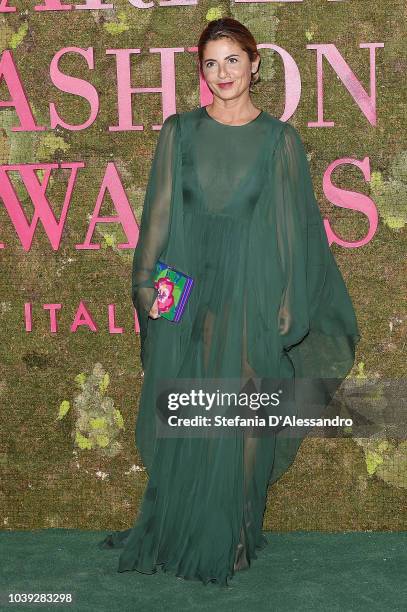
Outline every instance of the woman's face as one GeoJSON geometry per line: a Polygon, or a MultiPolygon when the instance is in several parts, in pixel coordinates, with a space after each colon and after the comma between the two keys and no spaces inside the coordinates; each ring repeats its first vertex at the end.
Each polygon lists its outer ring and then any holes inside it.
{"type": "Polygon", "coordinates": [[[209,41],[204,48],[202,64],[203,75],[209,88],[214,95],[224,100],[234,99],[238,97],[244,92],[249,89],[251,80],[251,74],[256,71],[260,60],[259,56],[254,62],[250,62],[247,52],[242,49],[239,44],[228,38],[221,38],[214,41],[209,41]]]}

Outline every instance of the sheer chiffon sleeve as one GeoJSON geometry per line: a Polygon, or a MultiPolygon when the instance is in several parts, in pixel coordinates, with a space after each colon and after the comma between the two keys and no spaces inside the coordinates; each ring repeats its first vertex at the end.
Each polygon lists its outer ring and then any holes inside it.
{"type": "MultiPolygon", "coordinates": [[[[354,365],[356,346],[360,337],[354,308],[341,273],[329,246],[322,217],[314,193],[310,170],[304,146],[296,129],[289,124],[285,124],[280,133],[268,167],[267,208],[263,216],[265,228],[258,222],[254,228],[252,263],[251,269],[256,272],[255,259],[267,263],[261,267],[263,284],[258,290],[251,311],[258,310],[262,316],[268,353],[272,356],[269,372],[291,380],[286,388],[287,394],[281,408],[281,414],[300,419],[317,419],[328,416],[328,409],[337,390],[354,365]],[[267,254],[264,237],[265,233],[269,234],[267,254]],[[255,235],[260,237],[256,244],[255,235]]],[[[270,484],[276,481],[294,461],[299,446],[313,426],[284,426],[276,435],[274,464],[269,477],[270,484]]],[[[263,360],[253,331],[248,341],[252,357],[260,366],[263,360]]]]}
{"type": "Polygon", "coordinates": [[[305,148],[297,131],[291,124],[286,124],[275,156],[276,210],[277,249],[284,282],[279,311],[278,325],[282,348],[289,356],[295,368],[297,376],[318,379],[326,377],[341,380],[348,374],[354,363],[356,345],[359,340],[359,332],[354,309],[342,276],[329,246],[321,214],[315,197],[305,148]]]}
{"type": "Polygon", "coordinates": [[[140,326],[141,352],[141,361],[144,369],[146,360],[146,344],[150,310],[158,294],[157,290],[154,285],[154,276],[156,263],[167,246],[171,219],[171,208],[174,173],[174,166],[176,157],[178,126],[178,115],[174,114],[167,118],[162,125],[151,168],[145,196],[140,226],[139,239],[133,256],[132,277],[132,301],[136,309],[140,326]]]}

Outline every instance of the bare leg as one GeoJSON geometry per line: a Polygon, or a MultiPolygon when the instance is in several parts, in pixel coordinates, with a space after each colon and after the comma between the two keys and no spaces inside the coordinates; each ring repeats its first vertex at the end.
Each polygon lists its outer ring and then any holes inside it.
{"type": "MultiPolygon", "coordinates": [[[[252,528],[253,518],[253,490],[256,490],[254,480],[254,475],[256,456],[258,449],[258,438],[250,436],[250,430],[245,430],[244,437],[244,466],[243,475],[244,479],[243,488],[244,501],[243,518],[240,535],[240,541],[237,547],[234,565],[234,570],[238,571],[249,567],[249,563],[247,555],[248,546],[247,537],[247,531],[252,528]]],[[[213,361],[214,356],[211,355],[211,349],[215,323],[215,318],[217,315],[208,309],[204,319],[203,328],[203,337],[204,367],[206,372],[210,371],[211,376],[216,376],[217,372],[216,365],[213,361]]],[[[243,336],[241,370],[241,380],[244,386],[248,380],[257,378],[257,374],[251,367],[247,360],[246,316],[244,312],[243,323],[243,336]]],[[[230,313],[230,305],[225,308],[224,316],[220,326],[222,330],[227,330],[227,320],[230,313]]],[[[215,356],[221,360],[221,355],[215,356]]]]}
{"type": "MultiPolygon", "coordinates": [[[[244,508],[243,524],[241,528],[240,541],[237,548],[234,566],[234,570],[238,571],[249,567],[249,562],[247,558],[247,546],[246,529],[250,528],[252,521],[252,503],[250,497],[250,486],[252,485],[258,440],[257,438],[250,436],[250,430],[245,430],[244,437],[244,508]]],[[[251,378],[254,379],[258,376],[247,361],[247,345],[246,322],[246,310],[244,316],[243,342],[242,349],[242,376],[244,384],[251,378]]]]}

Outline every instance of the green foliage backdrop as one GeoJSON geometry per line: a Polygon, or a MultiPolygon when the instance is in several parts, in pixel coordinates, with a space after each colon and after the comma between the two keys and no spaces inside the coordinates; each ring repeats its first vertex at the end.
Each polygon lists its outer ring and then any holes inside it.
{"type": "MultiPolygon", "coordinates": [[[[49,125],[48,102],[53,101],[65,122],[80,123],[88,118],[89,106],[83,99],[58,91],[49,79],[49,63],[56,52],[65,46],[94,47],[95,69],[90,72],[85,63],[64,57],[60,69],[92,82],[100,93],[99,119],[88,129],[74,133],[63,129],[17,133],[9,129],[18,122],[12,110],[0,109],[0,164],[84,161],[59,251],[53,251],[42,227],[38,228],[30,252],[23,251],[4,207],[0,206],[0,239],[8,245],[1,252],[0,338],[1,470],[0,522],[4,529],[51,527],[125,528],[134,522],[147,477],[134,444],[134,428],[142,377],[139,360],[139,337],[133,332],[133,308],[130,297],[131,251],[116,248],[126,237],[118,224],[98,224],[93,241],[102,243],[102,250],[75,250],[74,245],[83,241],[107,162],[114,159],[138,222],[141,215],[145,186],[158,133],[149,127],[162,121],[160,94],[133,96],[134,116],[146,126],[143,132],[108,132],[108,126],[118,123],[115,59],[104,51],[110,48],[142,48],[133,68],[133,86],[160,86],[159,55],[147,53],[150,47],[195,47],[201,30],[210,19],[231,14],[250,28],[258,43],[277,43],[294,57],[302,77],[302,98],[291,122],[301,134],[309,156],[318,202],[336,233],[351,241],[366,234],[367,222],[362,214],[332,206],[322,194],[321,177],[328,164],[339,157],[370,158],[372,181],[368,185],[355,167],[338,168],[334,177],[340,187],[369,195],[376,203],[381,219],[373,241],[358,250],[332,247],[356,307],[362,336],[352,377],[401,378],[405,368],[405,256],[407,183],[406,108],[405,6],[403,0],[362,2],[309,0],[299,3],[240,4],[202,1],[192,6],[139,10],[120,0],[114,10],[41,13],[33,11],[33,3],[19,2],[19,11],[0,17],[0,50],[11,48],[38,124],[49,125]],[[331,68],[325,64],[324,118],[335,121],[335,128],[307,128],[307,122],[316,120],[316,52],[305,49],[308,43],[334,43],[368,92],[369,88],[368,54],[358,46],[362,42],[384,42],[377,52],[377,126],[370,125],[331,68]],[[71,334],[70,327],[80,300],[85,300],[99,326],[95,334],[84,328],[71,334]],[[52,335],[42,303],[61,303],[58,332],[52,335]],[[107,304],[116,304],[118,324],[125,328],[124,334],[107,333],[107,304]],[[24,330],[23,303],[33,302],[34,322],[32,333],[24,330]]],[[[407,446],[400,440],[306,439],[293,466],[270,490],[264,527],[268,529],[369,530],[405,530],[407,523],[407,446]]],[[[284,107],[284,81],[281,62],[275,53],[262,52],[261,78],[253,98],[255,104],[280,118],[284,107]]],[[[177,111],[182,112],[199,106],[195,55],[187,53],[177,55],[177,111]]],[[[58,170],[46,191],[59,218],[66,186],[66,175],[58,170]]],[[[30,220],[33,208],[20,185],[16,186],[30,220]]],[[[116,214],[107,196],[100,214],[116,214]]],[[[1,99],[9,99],[4,83],[0,85],[1,99]]]]}

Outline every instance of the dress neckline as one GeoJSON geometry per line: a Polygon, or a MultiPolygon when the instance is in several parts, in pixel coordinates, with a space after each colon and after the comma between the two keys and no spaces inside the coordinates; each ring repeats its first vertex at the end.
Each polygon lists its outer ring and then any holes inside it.
{"type": "Polygon", "coordinates": [[[206,106],[203,106],[202,109],[207,117],[216,123],[223,126],[228,127],[234,128],[243,127],[247,126],[253,123],[262,115],[264,111],[260,109],[260,112],[255,118],[248,122],[244,124],[238,125],[232,125],[223,123],[213,118],[208,112],[206,106]]]}

